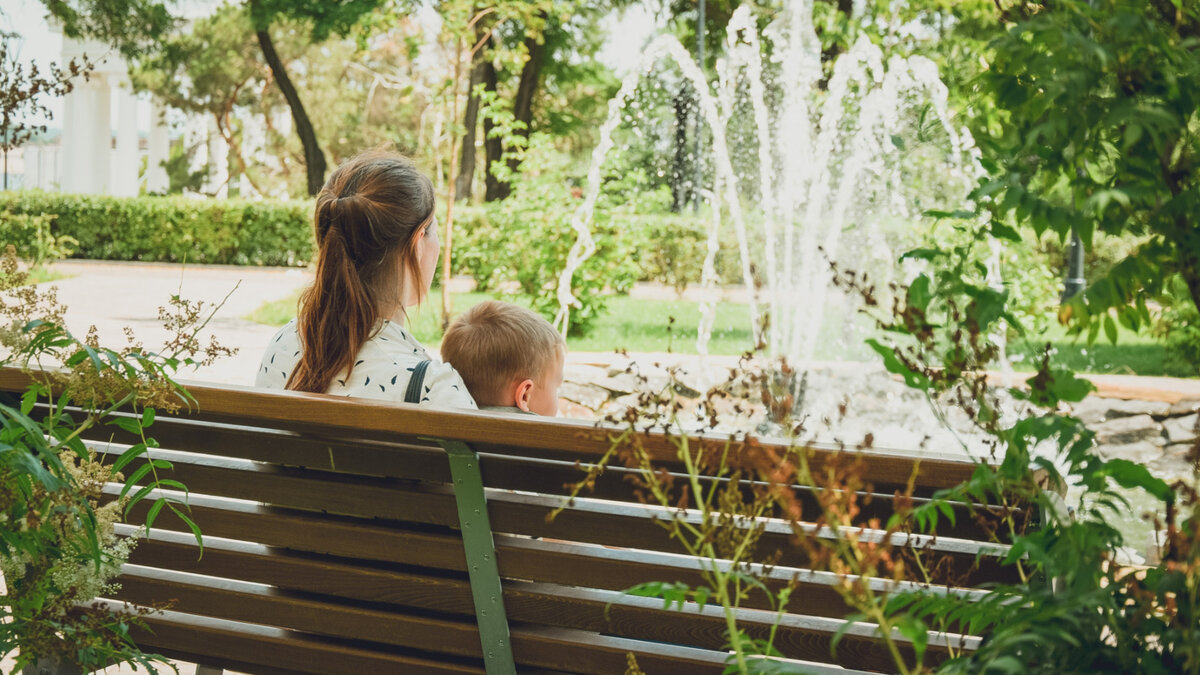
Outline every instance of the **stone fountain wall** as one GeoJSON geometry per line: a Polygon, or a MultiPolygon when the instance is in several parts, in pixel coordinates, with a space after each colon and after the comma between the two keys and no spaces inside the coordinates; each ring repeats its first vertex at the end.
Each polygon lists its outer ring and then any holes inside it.
{"type": "MultiPolygon", "coordinates": [[[[823,363],[808,366],[807,396],[803,407],[808,417],[807,427],[817,440],[855,446],[870,432],[877,448],[934,454],[985,457],[990,450],[987,439],[960,409],[944,405],[945,418],[935,416],[923,395],[874,366],[861,363],[823,363]]],[[[1099,454],[1106,458],[1123,458],[1148,467],[1153,474],[1167,481],[1191,480],[1194,474],[1186,455],[1200,439],[1200,397],[1173,395],[1174,401],[1129,400],[1093,394],[1070,410],[1096,433],[1099,454]]],[[[564,384],[560,391],[565,415],[595,420],[614,413],[619,419],[628,406],[637,404],[637,392],[644,390],[662,391],[672,380],[667,368],[673,368],[676,392],[684,402],[697,402],[710,385],[726,381],[738,359],[731,357],[712,357],[702,363],[698,357],[667,354],[595,359],[590,363],[571,363],[566,367],[564,384]]],[[[759,394],[742,380],[742,412],[735,414],[732,402],[723,409],[729,413],[719,430],[740,431],[753,428],[766,416],[759,394]]]]}

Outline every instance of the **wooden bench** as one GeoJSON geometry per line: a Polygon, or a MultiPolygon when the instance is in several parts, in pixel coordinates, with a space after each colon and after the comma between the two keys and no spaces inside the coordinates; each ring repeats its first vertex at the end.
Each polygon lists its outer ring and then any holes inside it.
{"type": "MultiPolygon", "coordinates": [[[[642,581],[701,583],[700,559],[684,555],[659,522],[672,513],[640,502],[622,467],[610,468],[585,495],[548,520],[583,473],[578,463],[596,462],[610,447],[608,433],[582,422],[447,411],[326,396],[189,385],[197,403],[192,411],[159,415],[148,433],[162,444],[152,455],[174,464],[167,476],[189,486],[192,515],[204,534],[203,553],[179,520],[161,515],[122,573],[120,592],[108,602],[169,608],[146,618],[151,631],[136,636],[143,649],[208,666],[252,673],[481,673],[541,672],[622,673],[630,653],[647,673],[721,673],[727,659],[725,623],[720,606],[665,608],[662,600],[622,593],[642,581]]],[[[796,583],[774,643],[788,658],[815,663],[809,672],[890,671],[893,664],[866,624],[849,630],[831,657],[830,642],[848,611],[829,572],[811,571],[784,521],[767,520],[761,544],[783,552],[765,580],[774,589],[796,583]]],[[[1012,578],[980,542],[983,532],[964,512],[953,527],[944,521],[938,539],[914,538],[905,545],[939,553],[967,586],[1012,578]]],[[[864,508],[863,518],[890,514],[892,494],[914,473],[911,457],[870,454],[865,473],[877,494],[864,508]]],[[[971,462],[924,459],[919,463],[916,497],[957,484],[975,469],[971,462]]],[[[740,625],[752,635],[765,636],[775,618],[764,600],[749,599],[739,611],[740,625]]],[[[117,456],[133,439],[112,425],[90,431],[87,441],[99,452],[117,456]]],[[[681,470],[675,447],[665,436],[644,436],[645,447],[667,470],[681,470]]],[[[931,635],[930,657],[944,658],[951,643],[970,649],[977,639],[931,635]]],[[[21,392],[29,380],[17,370],[2,370],[0,392],[21,392]]],[[[830,461],[835,452],[817,449],[809,455],[814,468],[830,461]]]]}

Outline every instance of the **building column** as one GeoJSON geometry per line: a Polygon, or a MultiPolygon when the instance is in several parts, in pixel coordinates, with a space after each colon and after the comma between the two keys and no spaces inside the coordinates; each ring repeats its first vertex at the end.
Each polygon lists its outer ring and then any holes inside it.
{"type": "Polygon", "coordinates": [[[92,103],[92,94],[95,85],[90,82],[78,82],[72,91],[66,95],[64,102],[62,141],[63,158],[70,160],[65,162],[61,188],[64,192],[77,193],[85,193],[89,191],[89,184],[87,174],[91,166],[91,147],[89,143],[90,121],[88,111],[92,103]]]}
{"type": "Polygon", "coordinates": [[[139,143],[137,123],[137,100],[128,83],[122,81],[117,88],[117,132],[116,147],[112,157],[113,166],[111,174],[110,193],[117,196],[131,197],[138,195],[139,175],[139,143]]]}
{"type": "Polygon", "coordinates": [[[111,174],[113,142],[111,120],[111,91],[107,77],[98,82],[93,89],[93,105],[90,111],[92,126],[86,142],[92,146],[88,179],[90,187],[86,192],[97,194],[111,194],[114,181],[111,174]]]}
{"type": "Polygon", "coordinates": [[[167,171],[164,165],[169,156],[169,140],[167,127],[164,117],[165,112],[159,101],[153,100],[151,109],[151,113],[146,174],[146,191],[150,194],[166,194],[169,190],[169,179],[167,171]]]}

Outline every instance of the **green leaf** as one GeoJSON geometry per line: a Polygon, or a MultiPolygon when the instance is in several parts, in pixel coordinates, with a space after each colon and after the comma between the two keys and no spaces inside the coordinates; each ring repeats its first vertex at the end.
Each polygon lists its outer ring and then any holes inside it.
{"type": "Polygon", "coordinates": [[[897,356],[894,348],[884,345],[874,338],[864,341],[875,351],[883,357],[885,368],[890,372],[901,376],[908,387],[924,390],[928,390],[932,385],[931,380],[924,374],[911,370],[897,356]]]}
{"type": "Polygon", "coordinates": [[[147,451],[147,445],[140,443],[130,447],[122,453],[114,463],[111,470],[114,474],[120,471],[134,459],[142,455],[147,451]]]}
{"type": "Polygon", "coordinates": [[[1105,467],[1107,474],[1120,486],[1126,488],[1142,488],[1159,500],[1165,502],[1172,498],[1172,490],[1166,482],[1150,474],[1149,470],[1144,465],[1121,459],[1114,459],[1106,462],[1105,467]]]}
{"type": "Polygon", "coordinates": [[[921,663],[928,643],[928,631],[924,623],[913,617],[909,616],[905,616],[900,618],[896,623],[897,630],[912,643],[916,663],[921,663]]]}
{"type": "Polygon", "coordinates": [[[155,419],[155,408],[145,408],[142,415],[141,425],[143,429],[151,426],[155,419]]]}
{"type": "Polygon", "coordinates": [[[117,426],[125,431],[138,436],[142,436],[142,428],[139,420],[127,417],[115,417],[106,424],[117,426]]]}
{"type": "Polygon", "coordinates": [[[908,306],[920,309],[925,311],[932,297],[930,290],[931,281],[929,277],[924,274],[919,274],[912,282],[909,287],[907,301],[908,306]]]}
{"type": "Polygon", "coordinates": [[[1115,345],[1117,342],[1118,332],[1116,323],[1111,314],[1106,314],[1104,317],[1104,331],[1111,344],[1115,345]]]}
{"type": "Polygon", "coordinates": [[[122,498],[126,496],[130,490],[134,488],[142,478],[144,478],[153,468],[150,463],[146,463],[137,468],[134,473],[127,478],[120,495],[122,498]]]}
{"type": "Polygon", "coordinates": [[[152,483],[139,488],[130,498],[126,506],[125,511],[126,519],[128,517],[134,507],[158,487],[152,483]]]}
{"type": "Polygon", "coordinates": [[[1002,239],[1014,242],[1021,242],[1022,238],[1017,230],[1002,223],[997,220],[993,220],[989,225],[989,229],[992,236],[998,239],[1002,239]]]}
{"type": "Polygon", "coordinates": [[[160,497],[150,506],[143,524],[148,531],[152,526],[158,515],[167,502],[166,497],[160,497]]]}

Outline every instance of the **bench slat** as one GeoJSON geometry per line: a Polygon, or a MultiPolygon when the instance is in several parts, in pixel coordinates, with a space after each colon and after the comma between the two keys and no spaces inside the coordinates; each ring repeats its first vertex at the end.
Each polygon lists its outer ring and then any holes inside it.
{"type": "MultiPolygon", "coordinates": [[[[467,442],[478,452],[592,462],[609,450],[609,437],[615,430],[598,429],[592,424],[575,420],[544,418],[533,420],[496,413],[443,410],[413,405],[286,391],[267,391],[231,385],[220,386],[183,382],[196,401],[191,411],[179,413],[186,418],[240,424],[252,420],[254,425],[319,434],[390,441],[419,438],[439,438],[467,442]]],[[[968,479],[976,466],[971,461],[891,452],[863,451],[866,462],[864,479],[878,486],[902,485],[912,473],[914,462],[919,461],[918,484],[933,489],[951,487],[968,479]]],[[[647,452],[656,462],[675,463],[678,452],[670,440],[658,434],[643,438],[647,452]]],[[[0,370],[0,391],[23,392],[31,378],[13,367],[0,370]]],[[[827,461],[840,453],[836,448],[813,447],[810,461],[812,469],[819,472],[827,461]]],[[[708,435],[694,439],[696,446],[723,447],[728,437],[708,435]]]]}
{"type": "MultiPolygon", "coordinates": [[[[297,433],[234,425],[217,425],[192,420],[164,418],[156,421],[150,432],[165,450],[211,453],[213,448],[220,448],[222,456],[240,458],[289,466],[327,470],[371,476],[406,478],[448,483],[450,479],[443,452],[438,446],[329,439],[306,436],[297,433]]],[[[582,479],[582,469],[574,463],[559,461],[485,454],[480,457],[485,486],[550,494],[569,494],[566,486],[582,479]]],[[[949,537],[976,538],[981,536],[980,520],[1007,540],[1007,529],[997,528],[998,517],[983,508],[972,513],[965,504],[952,504],[954,523],[944,517],[939,524],[938,534],[949,537]]],[[[638,501],[636,487],[627,479],[637,476],[637,471],[611,465],[595,482],[595,489],[584,494],[591,497],[624,501],[638,501]]],[[[859,492],[860,512],[854,524],[864,525],[874,517],[885,523],[894,510],[892,494],[859,492]]],[[[100,442],[135,443],[138,439],[119,429],[103,427],[84,433],[84,438],[100,442]]],[[[819,506],[813,489],[794,485],[793,490],[805,513],[817,513],[819,506]]],[[[700,477],[702,484],[710,485],[714,479],[700,477]]],[[[748,499],[752,497],[749,485],[743,491],[748,499]]],[[[673,472],[673,476],[682,481],[685,474],[673,472]]],[[[917,497],[913,504],[918,505],[927,500],[917,497]]]]}
{"type": "MultiPolygon", "coordinates": [[[[150,613],[144,619],[150,631],[134,627],[131,633],[138,644],[169,657],[256,674],[295,673],[310,673],[318,675],[344,675],[349,672],[366,673],[440,673],[470,675],[484,675],[482,665],[394,653],[377,649],[368,649],[349,643],[324,640],[298,632],[272,628],[167,610],[150,613]]],[[[99,600],[115,610],[125,605],[115,600],[99,600]]]]}
{"type": "MultiPolygon", "coordinates": [[[[379,606],[352,606],[278,591],[262,585],[129,565],[121,578],[120,599],[150,607],[170,600],[179,611],[231,620],[248,621],[334,637],[373,641],[400,647],[435,650],[454,656],[481,657],[476,629],[470,623],[469,585],[460,581],[460,589],[468,594],[457,603],[447,603],[434,591],[417,595],[426,609],[448,610],[466,614],[466,622],[441,619],[428,615],[395,612],[379,606]]],[[[522,621],[691,646],[720,651],[725,643],[723,610],[713,605],[701,611],[691,602],[681,611],[665,611],[660,600],[627,596],[614,592],[573,589],[555,585],[509,582],[505,595],[515,643],[531,638],[521,635],[522,621]]],[[[776,647],[788,657],[812,660],[830,659],[831,639],[842,622],[830,619],[816,620],[787,616],[776,630],[776,647]]],[[[857,668],[886,669],[892,661],[883,647],[872,640],[852,633],[842,639],[834,663],[857,668]]],[[[738,625],[754,638],[767,638],[775,615],[767,611],[741,610],[738,625]]],[[[531,647],[532,653],[518,661],[523,665],[554,667],[537,656],[543,652],[531,647]]],[[[931,639],[929,659],[933,664],[947,657],[945,647],[931,639]]],[[[448,587],[435,581],[429,591],[448,587]]],[[[901,648],[911,660],[911,649],[901,648]]]]}
{"type": "MultiPolygon", "coordinates": [[[[330,512],[373,518],[402,519],[433,525],[456,526],[458,517],[453,492],[447,488],[414,486],[403,481],[326,474],[316,477],[312,472],[238,460],[205,457],[159,450],[155,456],[172,461],[174,470],[159,472],[183,482],[197,493],[268,502],[294,508],[316,510],[323,507],[330,512]]],[[[642,505],[581,499],[548,523],[546,518],[563,504],[561,498],[490,490],[488,495],[491,520],[496,531],[641,549],[685,553],[681,544],[665,537],[658,519],[670,517],[669,510],[642,505]]],[[[1015,580],[1013,569],[1000,566],[991,556],[977,560],[980,545],[958,540],[939,539],[921,545],[951,577],[963,585],[1015,580]]],[[[759,545],[766,551],[780,550],[782,564],[795,567],[807,567],[805,552],[791,543],[791,532],[782,522],[764,532],[759,545]]],[[[120,451],[112,447],[102,450],[111,454],[120,451]]],[[[196,520],[203,531],[206,523],[196,520]]]]}

